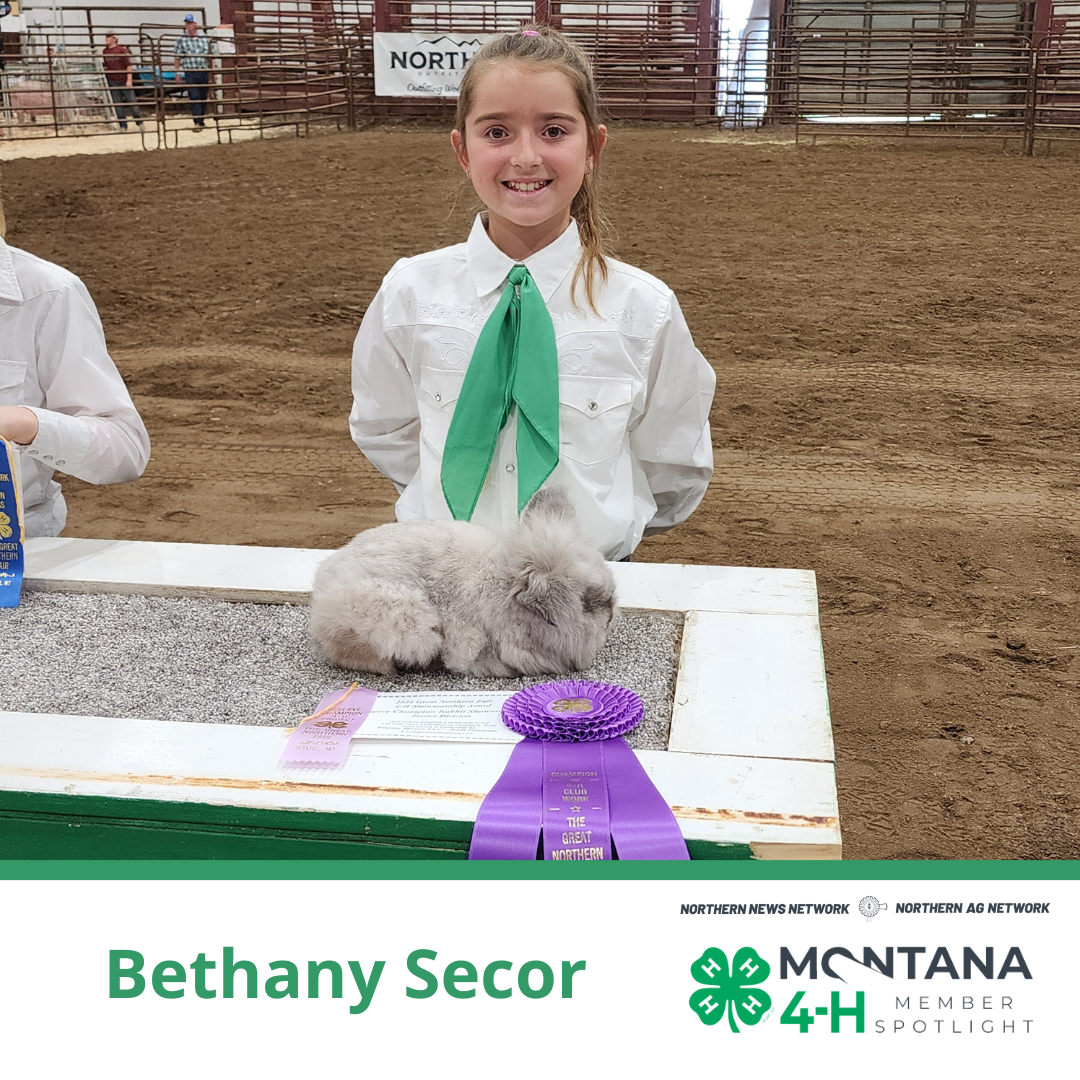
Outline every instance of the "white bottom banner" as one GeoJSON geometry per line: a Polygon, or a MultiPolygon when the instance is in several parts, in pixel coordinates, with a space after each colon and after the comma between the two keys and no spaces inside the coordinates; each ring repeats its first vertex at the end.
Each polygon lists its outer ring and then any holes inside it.
{"type": "Polygon", "coordinates": [[[530,1077],[775,1076],[785,1067],[803,1076],[934,1077],[975,1070],[990,1078],[1072,1060],[1073,1021],[1070,989],[1078,958],[1075,881],[769,881],[633,880],[77,881],[0,880],[5,929],[0,946],[0,1016],[3,1020],[5,1076],[42,1078],[120,1074],[160,1078],[289,1076],[329,1067],[355,1074],[376,1066],[393,1078],[427,1074],[530,1077]]]}

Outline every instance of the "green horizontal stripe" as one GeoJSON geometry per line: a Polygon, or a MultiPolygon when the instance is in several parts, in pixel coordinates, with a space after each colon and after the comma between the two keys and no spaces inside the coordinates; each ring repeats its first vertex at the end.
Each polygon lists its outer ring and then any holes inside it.
{"type": "Polygon", "coordinates": [[[902,861],[754,861],[742,859],[687,862],[542,863],[538,862],[432,862],[421,859],[414,861],[334,861],[250,860],[192,861],[48,860],[0,861],[0,880],[550,880],[667,880],[700,881],[734,880],[889,881],[1017,881],[1078,880],[1080,865],[1072,861],[964,861],[942,862],[902,861]]]}

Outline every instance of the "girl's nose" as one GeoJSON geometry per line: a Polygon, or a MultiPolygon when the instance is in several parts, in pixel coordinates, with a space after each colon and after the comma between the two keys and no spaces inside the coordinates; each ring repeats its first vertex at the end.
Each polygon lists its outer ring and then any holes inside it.
{"type": "Polygon", "coordinates": [[[540,165],[542,160],[540,143],[536,136],[530,133],[525,133],[515,141],[512,163],[515,167],[528,168],[540,165]]]}

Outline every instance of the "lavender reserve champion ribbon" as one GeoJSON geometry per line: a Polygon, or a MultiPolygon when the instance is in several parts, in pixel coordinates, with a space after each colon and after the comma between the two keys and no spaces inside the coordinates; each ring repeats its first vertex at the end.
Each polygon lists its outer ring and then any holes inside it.
{"type": "Polygon", "coordinates": [[[579,680],[567,680],[530,687],[515,694],[503,706],[503,723],[526,738],[517,744],[504,771],[479,809],[468,858],[534,860],[541,849],[543,859],[557,861],[650,859],[685,860],[690,857],[673,813],[622,736],[643,718],[644,706],[639,697],[623,687],[579,680]]]}
{"type": "Polygon", "coordinates": [[[0,608],[17,607],[20,601],[24,567],[24,529],[20,511],[20,501],[14,448],[4,439],[0,437],[0,608]]]}
{"type": "Polygon", "coordinates": [[[377,696],[376,691],[354,684],[347,689],[333,691],[323,696],[314,713],[307,717],[291,732],[279,760],[279,766],[283,768],[306,767],[337,768],[344,764],[348,756],[352,737],[370,713],[377,696]]]}

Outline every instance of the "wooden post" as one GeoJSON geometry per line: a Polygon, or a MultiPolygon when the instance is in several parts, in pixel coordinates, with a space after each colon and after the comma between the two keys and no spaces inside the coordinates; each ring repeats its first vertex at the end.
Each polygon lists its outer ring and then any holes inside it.
{"type": "Polygon", "coordinates": [[[1024,134],[1023,151],[1026,156],[1033,156],[1035,136],[1037,89],[1038,85],[1038,50],[1033,46],[1030,52],[1029,73],[1028,78],[1024,118],[1024,134]]]}
{"type": "MultiPolygon", "coordinates": [[[[715,117],[717,104],[718,74],[717,44],[719,25],[719,5],[717,0],[699,0],[697,11],[697,54],[694,67],[693,112],[694,120],[698,119],[699,105],[703,105],[704,119],[715,117]]],[[[669,22],[668,33],[672,32],[673,27],[669,22]]]]}
{"type": "Polygon", "coordinates": [[[235,30],[236,21],[238,17],[242,19],[247,13],[243,11],[244,5],[244,0],[219,0],[220,23],[227,25],[232,24],[235,30]]]}
{"type": "Polygon", "coordinates": [[[373,32],[402,32],[402,19],[400,14],[393,13],[391,7],[391,0],[373,0],[373,32]]]}
{"type": "Polygon", "coordinates": [[[230,67],[239,62],[238,58],[248,52],[249,37],[252,31],[252,9],[249,5],[248,0],[220,0],[220,22],[225,25],[232,25],[236,55],[230,67]]]}
{"type": "Polygon", "coordinates": [[[1032,20],[1032,47],[1037,51],[1044,46],[1051,28],[1054,0],[1034,0],[1032,20]]]}
{"type": "Polygon", "coordinates": [[[311,11],[313,26],[315,33],[329,39],[335,30],[334,6],[331,0],[311,0],[311,11]]]}
{"type": "MultiPolygon", "coordinates": [[[[779,102],[781,78],[780,74],[782,50],[786,43],[784,22],[786,11],[786,0],[770,0],[768,39],[766,64],[765,107],[761,122],[764,125],[776,121],[779,102]]],[[[798,110],[796,110],[796,140],[798,140],[798,110]]]]}

